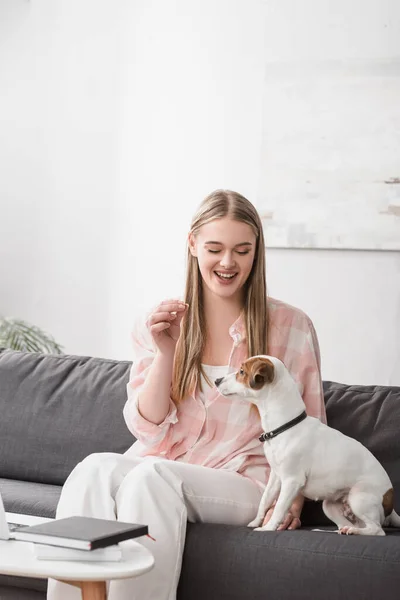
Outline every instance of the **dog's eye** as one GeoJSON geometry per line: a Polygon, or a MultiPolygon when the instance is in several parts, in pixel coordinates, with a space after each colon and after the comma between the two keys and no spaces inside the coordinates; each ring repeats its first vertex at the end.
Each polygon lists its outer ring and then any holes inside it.
{"type": "Polygon", "coordinates": [[[244,375],[244,371],[242,367],[239,371],[239,373],[242,377],[244,375]]]}

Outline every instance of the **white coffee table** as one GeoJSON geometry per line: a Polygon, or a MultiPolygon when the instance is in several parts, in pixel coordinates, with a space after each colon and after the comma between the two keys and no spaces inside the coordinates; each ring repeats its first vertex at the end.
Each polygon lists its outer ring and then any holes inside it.
{"type": "MultiPolygon", "coordinates": [[[[135,577],[145,573],[152,569],[154,562],[154,558],[149,550],[137,542],[129,541],[129,548],[122,544],[122,560],[118,562],[104,562],[98,563],[90,562],[54,561],[40,560],[35,557],[32,543],[13,540],[0,541],[0,573],[6,575],[23,576],[37,578],[52,578],[79,587],[84,600],[104,600],[106,596],[106,580],[121,579],[135,577]]],[[[49,520],[7,513],[7,521],[30,524],[49,520]]]]}

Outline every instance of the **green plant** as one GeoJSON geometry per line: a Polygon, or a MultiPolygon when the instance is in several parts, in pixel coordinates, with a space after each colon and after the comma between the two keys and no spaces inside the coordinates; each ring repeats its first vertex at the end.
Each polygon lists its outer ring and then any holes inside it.
{"type": "Polygon", "coordinates": [[[62,354],[62,346],[57,343],[51,336],[38,327],[32,325],[20,319],[0,317],[0,347],[5,347],[11,349],[20,351],[37,352],[56,354],[62,354]]]}

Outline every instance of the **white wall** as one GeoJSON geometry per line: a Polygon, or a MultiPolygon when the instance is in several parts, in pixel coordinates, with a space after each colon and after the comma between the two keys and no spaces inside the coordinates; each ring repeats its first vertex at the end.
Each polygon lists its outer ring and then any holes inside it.
{"type": "MultiPolygon", "coordinates": [[[[267,250],[269,292],[301,307],[309,313],[315,323],[320,340],[324,378],[353,383],[400,384],[400,252],[387,252],[280,250],[267,250]]],[[[266,60],[277,65],[306,64],[310,73],[315,65],[316,71],[324,60],[359,61],[384,59],[397,65],[400,57],[400,4],[395,0],[357,0],[347,1],[315,0],[281,0],[267,3],[269,16],[266,21],[266,60]]],[[[269,121],[274,115],[264,114],[264,123],[269,121]]],[[[397,159],[400,174],[400,155],[397,159]]]]}
{"type": "Polygon", "coordinates": [[[109,284],[111,234],[110,217],[116,188],[118,47],[120,16],[111,2],[73,2],[54,0],[0,0],[0,194],[1,210],[0,233],[0,314],[23,318],[46,329],[70,352],[104,354],[108,353],[109,331],[105,321],[110,300],[109,284]]]}
{"type": "MultiPolygon", "coordinates": [[[[336,58],[399,56],[399,13],[396,0],[317,2],[241,0],[140,0],[115,3],[109,0],[2,0],[0,7],[0,183],[0,312],[29,319],[54,334],[68,352],[125,358],[130,356],[129,328],[137,314],[163,297],[182,293],[185,237],[192,213],[204,195],[218,187],[234,188],[255,201],[260,181],[260,153],[263,116],[263,84],[265,60],[313,59],[316,54],[336,58]]],[[[320,335],[324,377],[348,382],[400,384],[400,255],[389,253],[268,250],[267,256],[270,293],[305,309],[313,319],[320,335]]]]}

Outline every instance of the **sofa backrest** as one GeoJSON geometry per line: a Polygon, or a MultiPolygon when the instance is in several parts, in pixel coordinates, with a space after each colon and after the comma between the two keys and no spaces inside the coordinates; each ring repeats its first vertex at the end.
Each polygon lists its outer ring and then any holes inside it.
{"type": "MultiPolygon", "coordinates": [[[[81,356],[40,354],[0,349],[0,477],[61,485],[77,463],[92,452],[125,452],[135,440],[127,428],[122,415],[131,362],[81,356]]],[[[400,387],[346,385],[332,382],[323,382],[328,424],[363,443],[382,463],[392,480],[396,493],[396,506],[400,514],[400,387]]]]}
{"type": "Polygon", "coordinates": [[[131,362],[70,355],[51,355],[7,350],[1,349],[0,354],[0,477],[62,485],[75,465],[92,452],[125,452],[135,440],[125,425],[122,412],[126,397],[126,388],[131,362]]]}
{"type": "Polygon", "coordinates": [[[390,477],[395,490],[395,503],[396,509],[400,514],[400,387],[349,385],[324,381],[324,392],[327,415],[328,425],[357,440],[369,449],[381,463],[390,477]]]}

